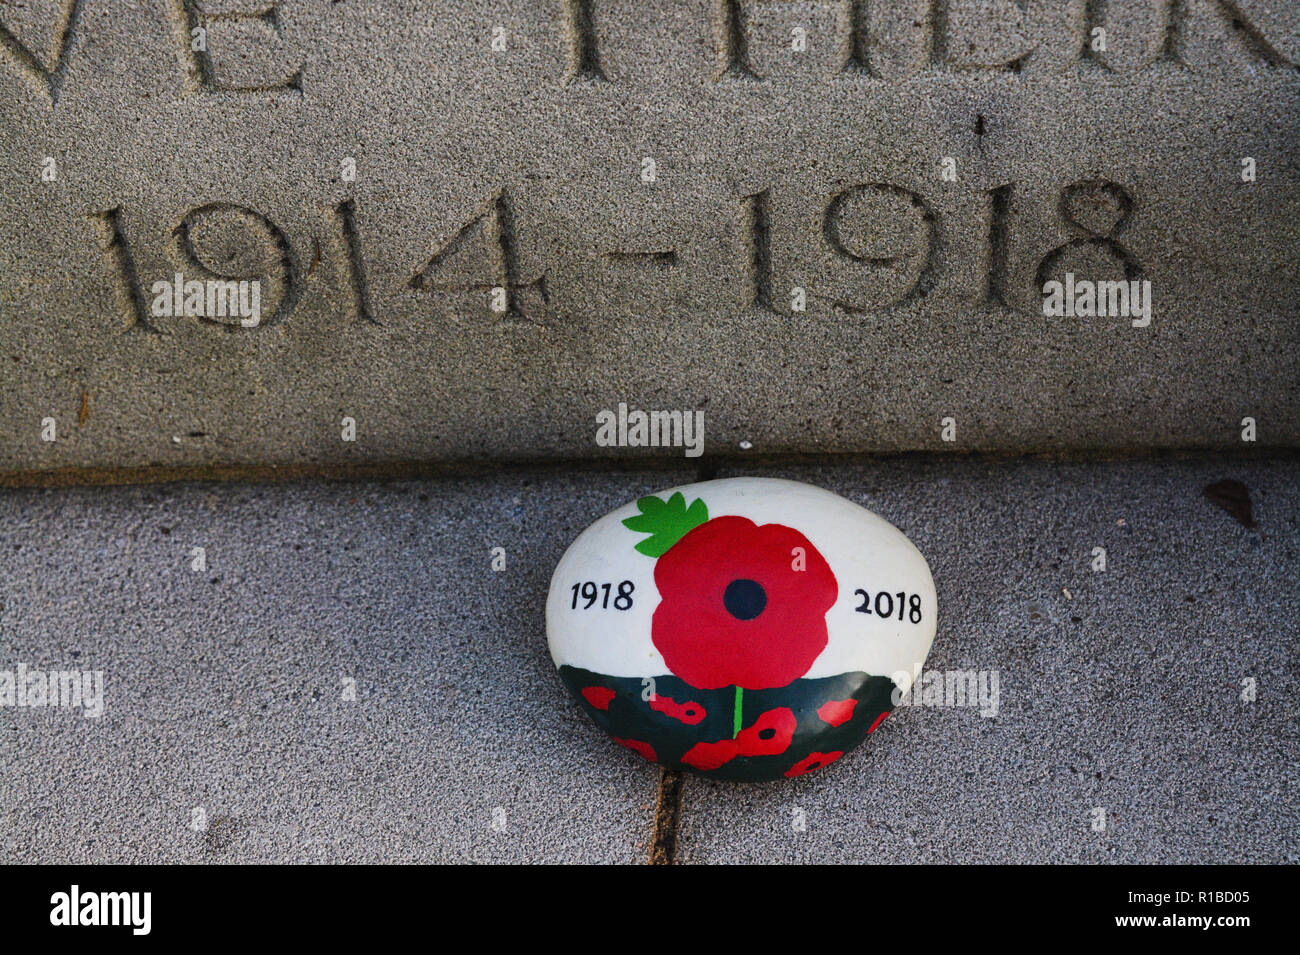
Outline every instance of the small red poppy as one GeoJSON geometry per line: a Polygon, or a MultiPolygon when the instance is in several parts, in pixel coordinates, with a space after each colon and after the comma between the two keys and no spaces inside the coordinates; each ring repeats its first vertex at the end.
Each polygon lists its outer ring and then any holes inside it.
{"type": "Polygon", "coordinates": [[[652,710],[662,713],[687,725],[695,725],[703,721],[706,715],[704,707],[697,702],[689,701],[680,704],[671,698],[656,694],[650,698],[649,703],[652,710]]]}
{"type": "Polygon", "coordinates": [[[716,769],[738,756],[754,756],[777,755],[786,751],[792,742],[797,723],[793,709],[782,707],[767,711],[760,715],[751,726],[742,730],[736,738],[695,744],[682,758],[682,762],[697,769],[706,770],[716,769]]]}
{"type": "Polygon", "coordinates": [[[825,722],[832,726],[838,727],[851,719],[857,700],[851,699],[828,701],[817,710],[817,715],[825,722]]]}
{"type": "Polygon", "coordinates": [[[836,600],[838,585],[829,565],[801,532],[779,524],[758,525],[740,516],[722,516],[694,527],[657,559],[653,576],[662,599],[652,619],[652,640],[672,673],[701,690],[735,685],[747,689],[781,688],[802,677],[828,643],[825,614],[836,600]]]}
{"type": "Polygon", "coordinates": [[[775,755],[785,752],[790,746],[797,724],[796,718],[792,709],[783,707],[766,711],[749,727],[741,731],[736,738],[740,754],[746,756],[775,755]]]}
{"type": "Polygon", "coordinates": [[[800,776],[812,771],[823,767],[843,756],[843,751],[833,751],[828,753],[816,752],[812,753],[792,766],[784,775],[789,778],[800,776]]]}
{"type": "Polygon", "coordinates": [[[601,710],[608,710],[611,702],[616,695],[615,691],[606,687],[594,686],[587,686],[581,692],[583,697],[594,707],[601,710]]]}
{"type": "Polygon", "coordinates": [[[711,770],[716,769],[735,758],[739,752],[738,740],[732,739],[725,739],[714,742],[702,742],[696,744],[681,757],[684,764],[700,770],[711,770]]]}

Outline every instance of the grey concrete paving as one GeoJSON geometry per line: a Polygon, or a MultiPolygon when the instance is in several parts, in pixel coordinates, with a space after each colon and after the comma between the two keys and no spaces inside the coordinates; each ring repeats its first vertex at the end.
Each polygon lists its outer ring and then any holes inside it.
{"type": "Polygon", "coordinates": [[[1000,672],[998,716],[983,718],[978,708],[913,706],[893,714],[862,749],[815,777],[784,787],[726,786],[688,778],[678,852],[679,861],[1144,862],[1300,862],[1300,745],[1296,704],[1300,674],[1300,465],[1149,462],[1107,465],[894,465],[781,471],[779,475],[821,484],[876,510],[907,533],[930,562],[938,592],[941,623],[926,669],[1000,672]],[[1205,483],[1235,477],[1250,487],[1259,530],[1247,530],[1201,495],[1205,483]],[[1092,571],[1094,547],[1106,548],[1107,570],[1092,571]],[[1256,680],[1256,702],[1240,699],[1246,677],[1256,680]],[[1097,808],[1105,810],[1105,831],[1093,830],[1097,808]]]}
{"type": "Polygon", "coordinates": [[[547,654],[541,608],[553,564],[589,519],[665,478],[574,481],[525,475],[467,483],[364,485],[179,486],[0,493],[0,666],[104,671],[105,712],[96,720],[68,710],[0,707],[0,858],[6,861],[642,861],[652,832],[658,772],[609,740],[568,700],[547,654]],[[506,571],[490,571],[490,547],[506,548],[506,571]],[[205,547],[207,570],[192,572],[191,548],[205,547]],[[346,679],[355,680],[356,702],[343,699],[346,679]]]}
{"type": "Polygon", "coordinates": [[[0,4],[0,472],[75,467],[247,465],[621,456],[595,443],[595,414],[604,409],[705,410],[711,448],[746,441],[767,452],[1237,446],[1243,417],[1256,419],[1260,445],[1300,446],[1300,376],[1300,41],[1300,6],[1278,0],[1119,3],[917,0],[849,4],[839,0],[587,0],[503,3],[498,0],[147,0],[30,0],[0,4]],[[1152,324],[1135,329],[1128,318],[1044,318],[1041,279],[1111,280],[1137,268],[1152,284],[1152,324]],[[156,316],[153,285],[225,275],[262,282],[261,325],[243,329],[233,316],[156,316]],[[509,289],[503,313],[492,309],[492,288],[509,289]],[[355,419],[357,441],[341,441],[343,417],[355,419]],[[1107,31],[1105,51],[1087,47],[1094,28],[1107,31]],[[946,416],[956,419],[956,442],[941,441],[946,416]],[[191,30],[205,29],[206,52],[193,51],[191,30]]]}
{"type": "MultiPolygon", "coordinates": [[[[105,713],[96,720],[65,710],[0,707],[0,858],[6,861],[467,860],[645,860],[658,772],[602,736],[564,693],[547,656],[541,612],[551,569],[586,522],[644,491],[695,479],[694,473],[664,473],[512,474],[473,480],[2,491],[0,499],[0,665],[105,671],[105,713]],[[507,548],[507,571],[490,571],[492,546],[507,548]],[[194,546],[206,548],[207,570],[191,571],[194,546]],[[344,677],[356,680],[357,701],[342,700],[344,677]],[[200,807],[208,828],[191,828],[200,807]]],[[[1300,652],[1300,466],[1296,462],[1072,464],[893,461],[763,472],[821,483],[877,510],[908,533],[932,563],[942,615],[929,667],[999,671],[1001,692],[996,719],[971,708],[906,708],[889,719],[863,749],[807,780],[764,787],[685,783],[678,861],[1300,861],[1300,738],[1295,731],[1300,652]],[[1200,494],[1203,484],[1233,476],[1250,486],[1260,529],[1249,532],[1200,494]],[[1242,678],[1257,680],[1257,702],[1241,702],[1242,678]],[[1106,572],[1089,569],[1095,546],[1107,548],[1106,572]],[[1106,809],[1106,831],[1092,831],[1094,807],[1106,809]]]]}

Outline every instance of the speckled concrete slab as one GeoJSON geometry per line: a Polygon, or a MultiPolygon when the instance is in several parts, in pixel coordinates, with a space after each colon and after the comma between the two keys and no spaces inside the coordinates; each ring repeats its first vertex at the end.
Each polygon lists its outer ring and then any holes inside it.
{"type": "Polygon", "coordinates": [[[1300,468],[1294,463],[1233,464],[1166,462],[1082,465],[965,463],[782,470],[778,475],[822,484],[880,513],[909,535],[931,563],[940,603],[939,630],[925,668],[943,674],[998,674],[996,707],[968,697],[967,704],[901,707],[862,748],[820,774],[784,787],[728,786],[687,778],[678,846],[679,862],[1300,862],[1300,735],[1296,734],[1294,701],[1300,684],[1300,468]],[[1234,477],[1250,488],[1258,530],[1248,530],[1202,495],[1204,485],[1234,477]],[[1106,570],[1094,571],[1094,548],[1105,548],[1106,570]],[[1242,700],[1250,680],[1255,701],[1242,700]]]}
{"type": "MultiPolygon", "coordinates": [[[[547,653],[541,613],[551,570],[566,546],[591,519],[640,494],[695,479],[691,473],[557,475],[519,472],[481,481],[179,486],[0,492],[0,667],[104,670],[104,715],[0,706],[0,857],[7,861],[312,860],[644,861],[651,833],[657,771],[598,731],[564,692],[547,653]],[[506,570],[493,573],[491,547],[505,547],[506,570]],[[195,572],[193,547],[204,547],[206,570],[195,572]]],[[[940,626],[926,669],[999,674],[996,717],[976,705],[902,707],[863,748],[806,780],[767,786],[714,785],[687,777],[677,842],[678,861],[1297,861],[1300,747],[1294,728],[1300,612],[1300,467],[1294,462],[1076,464],[896,461],[760,472],[817,483],[872,508],[907,533],[929,560],[939,592],[940,626]],[[1249,486],[1259,529],[1247,530],[1202,495],[1203,486],[1224,477],[1249,486]],[[1256,701],[1242,701],[1245,678],[1255,680],[1256,701]],[[1106,570],[1093,571],[1096,547],[1106,549],[1106,570]]]]}
{"type": "Polygon", "coordinates": [[[631,451],[596,442],[595,414],[618,407],[706,412],[708,446],[787,451],[1234,447],[1251,417],[1261,446],[1300,443],[1300,376],[1300,263],[1300,7],[1280,0],[1186,0],[1137,4],[995,0],[807,0],[580,0],[503,4],[495,0],[282,0],[278,3],[76,0],[0,4],[0,472],[76,467],[256,465],[617,456],[631,451]],[[1138,276],[1151,282],[1151,319],[1043,317],[1042,284],[1072,274],[1090,281],[1138,276]],[[227,277],[262,282],[259,321],[156,314],[154,284],[227,277]]]}
{"type": "Polygon", "coordinates": [[[687,474],[576,480],[524,475],[472,483],[188,486],[3,492],[0,502],[0,669],[102,670],[104,708],[98,719],[68,709],[0,707],[0,855],[6,861],[645,861],[653,828],[658,772],[605,738],[569,700],[548,659],[541,611],[552,567],[592,514],[687,474]],[[504,547],[505,570],[492,571],[493,547],[504,547]],[[204,548],[205,570],[194,571],[194,547],[204,548]]]}

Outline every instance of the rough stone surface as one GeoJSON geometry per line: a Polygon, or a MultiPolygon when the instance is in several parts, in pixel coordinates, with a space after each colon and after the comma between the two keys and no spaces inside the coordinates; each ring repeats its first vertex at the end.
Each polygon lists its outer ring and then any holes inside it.
{"type": "Polygon", "coordinates": [[[1255,417],[1262,446],[1300,443],[1297,248],[1300,244],[1300,11],[1280,0],[1120,4],[935,0],[885,3],[568,0],[543,3],[280,0],[272,20],[238,15],[267,4],[180,1],[32,0],[0,6],[0,471],[155,465],[293,464],[616,455],[594,443],[594,414],[616,406],[705,410],[710,449],[748,441],[762,451],[1236,446],[1242,417],[1255,417]],[[1117,278],[1122,254],[1086,231],[1114,224],[1114,242],[1153,285],[1154,320],[1042,318],[1036,289],[1046,273],[1117,278]],[[200,280],[217,273],[263,281],[263,324],[256,329],[151,315],[151,285],[178,272],[200,280]],[[1107,29],[1107,51],[1083,50],[1095,25],[1107,29]],[[1242,158],[1256,160],[1258,181],[1241,182],[1242,158]],[[191,28],[205,29],[206,53],[190,50],[191,28]],[[958,425],[954,445],[939,437],[945,415],[958,425]],[[342,418],[356,419],[357,441],[341,441],[342,418]],[[508,289],[504,314],[490,308],[496,286],[508,289]],[[791,312],[795,287],[806,290],[807,311],[791,312]],[[58,440],[41,440],[44,418],[55,419],[58,440]],[[944,157],[955,159],[956,182],[941,179],[944,157]]]}
{"type": "MultiPolygon", "coordinates": [[[[596,730],[562,688],[547,653],[542,614],[551,568],[589,520],[636,495],[695,479],[686,473],[557,475],[519,472],[485,480],[0,491],[0,666],[105,669],[106,713],[95,721],[67,711],[0,708],[0,861],[337,860],[645,860],[658,772],[596,730]],[[507,548],[507,571],[490,572],[490,547],[507,548]],[[340,700],[343,676],[357,679],[357,702],[340,700]],[[207,572],[191,571],[192,547],[206,547],[207,572]],[[193,809],[202,806],[210,828],[192,830],[193,809]],[[497,807],[506,810],[504,833],[491,828],[497,807]]],[[[976,708],[902,708],[858,751],[808,780],[765,787],[685,781],[677,860],[1300,862],[1300,752],[1293,712],[1300,681],[1300,469],[1294,461],[1242,463],[998,464],[893,461],[762,473],[817,483],[873,509],[909,535],[932,565],[942,611],[928,667],[1000,671],[999,715],[983,719],[976,708]],[[1259,529],[1248,531],[1202,495],[1203,486],[1232,477],[1249,486],[1259,529]],[[1245,676],[1257,679],[1257,702],[1240,701],[1245,676]],[[1107,548],[1107,571],[1089,569],[1096,546],[1107,548]],[[1092,831],[1093,808],[1107,810],[1107,831],[1092,831]]]]}
{"type": "Polygon", "coordinates": [[[649,492],[665,474],[593,483],[522,475],[475,483],[158,487],[4,492],[0,505],[0,668],[104,670],[105,713],[96,720],[68,710],[0,708],[0,859],[7,861],[120,862],[234,861],[644,861],[652,831],[658,774],[605,737],[569,700],[546,653],[542,608],[552,566],[591,514],[619,505],[628,493],[649,492]],[[489,570],[494,546],[506,547],[506,571],[489,570]],[[205,547],[206,572],[193,573],[191,548],[205,547]],[[355,680],[356,702],[344,700],[345,678],[355,680]],[[194,809],[202,808],[207,828],[194,830],[194,809]]]}

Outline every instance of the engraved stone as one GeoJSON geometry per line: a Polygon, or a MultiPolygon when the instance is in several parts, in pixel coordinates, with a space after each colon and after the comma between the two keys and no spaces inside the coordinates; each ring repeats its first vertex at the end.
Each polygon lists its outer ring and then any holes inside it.
{"type": "Polygon", "coordinates": [[[595,415],[618,406],[704,410],[708,456],[748,441],[768,454],[1241,448],[1240,420],[1258,421],[1258,447],[1300,447],[1300,177],[1300,4],[1245,0],[1024,3],[1020,0],[570,0],[555,3],[379,2],[25,0],[0,7],[0,482],[69,469],[323,467],[382,469],[395,462],[654,457],[666,452],[597,444],[595,415]],[[1151,281],[1151,319],[1044,317],[1045,282],[1151,281]],[[182,282],[259,282],[261,320],[153,313],[153,287],[182,282]],[[341,418],[357,422],[357,441],[339,440],[341,418]],[[44,419],[56,421],[58,440],[39,440],[44,419]],[[1105,29],[1106,50],[1090,49],[1091,30],[1105,29]],[[491,46],[498,25],[509,39],[504,53],[491,46]]]}

